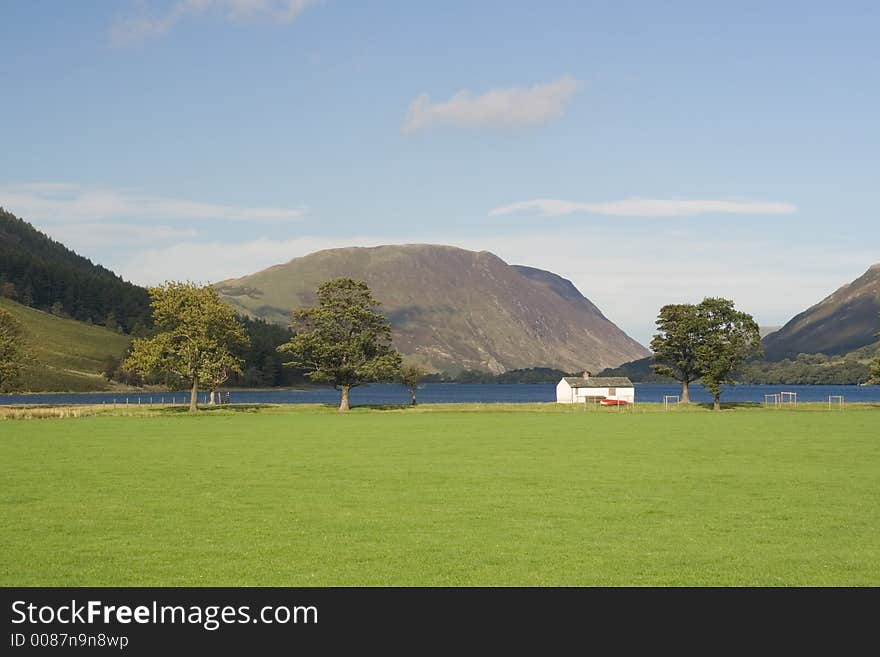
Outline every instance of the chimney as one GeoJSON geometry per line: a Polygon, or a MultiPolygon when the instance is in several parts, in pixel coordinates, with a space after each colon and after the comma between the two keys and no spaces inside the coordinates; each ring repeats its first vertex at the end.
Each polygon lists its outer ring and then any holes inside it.
{"type": "Polygon", "coordinates": [[[591,374],[589,371],[584,370],[582,374],[583,378],[585,379],[589,379],[591,374]]]}

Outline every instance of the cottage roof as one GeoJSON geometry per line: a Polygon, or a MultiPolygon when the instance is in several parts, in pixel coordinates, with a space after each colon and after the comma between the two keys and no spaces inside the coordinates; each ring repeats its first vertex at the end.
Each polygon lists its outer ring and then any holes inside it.
{"type": "Polygon", "coordinates": [[[591,377],[587,378],[579,377],[564,377],[564,380],[573,388],[623,388],[634,387],[632,381],[627,377],[591,377]]]}

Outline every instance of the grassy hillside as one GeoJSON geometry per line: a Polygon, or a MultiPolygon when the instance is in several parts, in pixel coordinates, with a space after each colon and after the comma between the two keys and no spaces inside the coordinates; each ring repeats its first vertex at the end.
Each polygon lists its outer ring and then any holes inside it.
{"type": "Polygon", "coordinates": [[[845,412],[748,409],[720,412],[590,413],[553,404],[492,407],[430,405],[399,411],[361,409],[345,416],[320,405],[153,417],[99,417],[5,422],[0,433],[0,476],[5,488],[0,504],[0,586],[136,586],[569,585],[876,585],[880,583],[880,447],[876,408],[845,412]]]}
{"type": "Polygon", "coordinates": [[[0,308],[9,312],[24,326],[26,334],[26,347],[31,357],[22,374],[20,389],[31,392],[46,391],[89,391],[106,390],[112,387],[99,373],[108,355],[123,357],[128,347],[131,338],[103,328],[56,316],[21,305],[8,299],[0,298],[0,308]]]}

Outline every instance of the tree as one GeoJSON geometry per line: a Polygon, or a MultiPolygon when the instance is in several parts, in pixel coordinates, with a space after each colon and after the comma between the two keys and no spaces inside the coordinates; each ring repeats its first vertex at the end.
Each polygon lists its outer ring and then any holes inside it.
{"type": "Polygon", "coordinates": [[[221,300],[217,290],[211,286],[201,286],[188,282],[167,282],[160,286],[149,288],[153,318],[157,333],[152,337],[135,339],[128,357],[123,367],[147,376],[153,373],[182,377],[191,388],[189,412],[197,412],[199,385],[220,385],[230,371],[241,373],[241,360],[235,353],[249,344],[247,333],[231,307],[221,300]]]}
{"type": "Polygon", "coordinates": [[[18,295],[16,287],[14,283],[7,281],[3,281],[5,282],[0,283],[0,296],[14,300],[17,299],[18,295]]]}
{"type": "MultiPolygon", "coordinates": [[[[880,385],[880,352],[877,353],[876,359],[872,362],[869,377],[866,384],[873,385],[880,385]]],[[[874,336],[880,338],[880,332],[874,336]]]]}
{"type": "Polygon", "coordinates": [[[8,311],[0,309],[0,390],[7,390],[19,374],[24,358],[24,352],[21,346],[24,331],[21,325],[8,311]]]}
{"type": "Polygon", "coordinates": [[[872,364],[870,374],[870,379],[866,382],[870,385],[880,385],[880,356],[878,356],[872,364]]]}
{"type": "Polygon", "coordinates": [[[278,347],[278,351],[289,354],[290,360],[283,365],[305,369],[309,378],[316,382],[332,384],[340,393],[340,412],[350,411],[349,396],[350,389],[366,383],[394,379],[401,366],[401,355],[392,347],[390,326],[386,318],[375,310],[380,304],[373,296],[366,283],[348,278],[338,278],[324,283],[317,289],[317,306],[294,311],[291,327],[298,331],[288,342],[278,347]]]}
{"type": "Polygon", "coordinates": [[[417,405],[416,395],[416,391],[419,381],[425,376],[426,372],[414,364],[405,364],[401,367],[399,375],[401,383],[408,389],[411,397],[411,405],[417,405]]]}
{"type": "Polygon", "coordinates": [[[24,290],[21,296],[20,302],[26,306],[33,306],[33,290],[31,286],[27,285],[24,290]]]}
{"type": "Polygon", "coordinates": [[[276,385],[276,379],[278,374],[278,370],[276,358],[279,356],[276,354],[267,354],[262,361],[262,366],[259,371],[262,378],[263,384],[261,385],[272,386],[276,385]]]}
{"type": "Polygon", "coordinates": [[[109,330],[116,331],[118,327],[118,324],[115,313],[111,311],[106,316],[104,322],[104,326],[109,330]]]}
{"type": "Polygon", "coordinates": [[[219,389],[229,378],[232,372],[242,373],[243,360],[231,353],[227,352],[218,354],[216,358],[206,364],[200,376],[200,383],[210,391],[209,398],[209,404],[213,406],[220,401],[219,389]]]}
{"type": "Polygon", "coordinates": [[[99,373],[101,373],[108,381],[112,381],[117,375],[120,369],[121,362],[119,358],[114,355],[107,355],[104,360],[104,363],[99,373]]]}
{"type": "Polygon", "coordinates": [[[750,356],[761,353],[761,343],[759,327],[751,315],[735,309],[733,301],[721,298],[706,298],[697,306],[698,324],[700,331],[700,338],[696,351],[696,368],[701,374],[701,382],[706,390],[713,394],[713,410],[720,410],[720,388],[723,383],[735,384],[733,376],[750,356]]]}
{"type": "Polygon", "coordinates": [[[697,350],[702,337],[702,329],[696,305],[690,304],[671,304],[662,307],[656,321],[658,333],[652,340],[650,346],[654,354],[654,362],[652,368],[659,374],[671,377],[682,383],[681,402],[689,403],[689,384],[698,379],[700,375],[697,365],[697,350]]]}

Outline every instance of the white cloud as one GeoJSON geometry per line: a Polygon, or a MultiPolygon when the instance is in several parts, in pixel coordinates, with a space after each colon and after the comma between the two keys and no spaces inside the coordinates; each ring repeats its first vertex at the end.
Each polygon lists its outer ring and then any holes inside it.
{"type": "Polygon", "coordinates": [[[31,193],[41,195],[48,195],[76,191],[80,186],[74,183],[56,182],[36,182],[34,183],[23,183],[12,186],[8,185],[4,186],[0,186],[0,191],[5,190],[17,191],[21,193],[31,193]]]}
{"type": "Polygon", "coordinates": [[[300,14],[306,10],[316,0],[288,0],[276,15],[278,20],[282,22],[291,22],[297,19],[300,14]]]}
{"type": "Polygon", "coordinates": [[[265,20],[277,23],[291,23],[311,5],[315,4],[316,0],[176,0],[166,11],[157,15],[150,14],[145,9],[138,15],[134,15],[116,20],[111,29],[111,40],[117,45],[125,45],[164,35],[178,23],[183,20],[209,14],[218,14],[227,19],[235,21],[252,20],[265,20]]]}
{"type": "Polygon", "coordinates": [[[565,76],[557,80],[529,87],[515,87],[503,89],[494,89],[475,97],[469,90],[462,90],[454,94],[447,102],[432,103],[428,94],[419,95],[411,104],[401,131],[405,134],[411,134],[435,124],[447,124],[463,126],[517,127],[543,123],[562,116],[571,99],[581,86],[581,82],[569,76],[565,76]]]}
{"type": "Polygon", "coordinates": [[[306,214],[305,208],[255,207],[241,207],[144,194],[137,191],[85,186],[67,183],[54,183],[50,182],[15,185],[0,185],[0,205],[32,221],[65,222],[81,223],[108,220],[146,219],[151,221],[188,220],[200,219],[255,222],[260,223],[283,223],[301,220],[306,214]]]}
{"type": "Polygon", "coordinates": [[[70,223],[51,226],[48,231],[51,237],[61,242],[66,246],[80,253],[90,253],[103,248],[113,248],[128,247],[191,239],[198,237],[199,233],[196,229],[179,228],[163,225],[143,225],[126,223],[98,222],[90,223],[70,223]]]}
{"type": "Polygon", "coordinates": [[[771,215],[790,214],[797,211],[797,206],[787,202],[778,202],[739,200],[692,200],[670,199],[632,199],[595,203],[574,202],[554,199],[535,199],[498,207],[489,211],[489,216],[500,216],[517,213],[532,213],[541,216],[559,216],[578,213],[612,216],[655,217],[691,216],[700,214],[719,213],[747,215],[771,215]]]}

